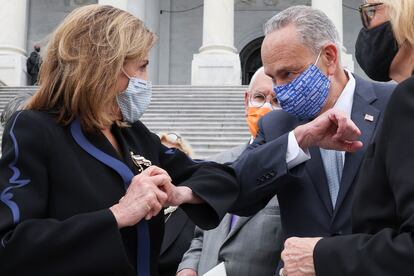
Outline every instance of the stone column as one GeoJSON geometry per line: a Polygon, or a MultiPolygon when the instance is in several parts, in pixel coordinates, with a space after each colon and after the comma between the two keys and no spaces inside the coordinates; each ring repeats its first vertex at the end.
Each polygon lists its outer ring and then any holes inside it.
{"type": "Polygon", "coordinates": [[[234,46],[234,0],[204,0],[203,23],[203,44],[199,50],[199,54],[194,54],[192,65],[192,85],[241,85],[241,74],[240,59],[237,50],[234,46]]]}
{"type": "MultiPolygon", "coordinates": [[[[342,0],[312,0],[312,7],[320,10],[324,12],[333,22],[335,26],[338,31],[341,44],[343,44],[343,13],[342,0]]],[[[342,45],[341,53],[341,57],[342,65],[349,70],[353,72],[354,70],[354,64],[353,59],[351,54],[348,54],[346,48],[342,45]]]]}
{"type": "Polygon", "coordinates": [[[8,86],[18,86],[27,85],[26,55],[27,57],[26,49],[27,27],[28,9],[28,0],[16,0],[12,1],[4,0],[0,0],[0,35],[0,82],[8,86]]]}
{"type": "MultiPolygon", "coordinates": [[[[143,21],[150,30],[158,35],[160,27],[159,25],[160,19],[160,4],[159,0],[99,0],[99,4],[107,4],[127,11],[131,13],[143,21]]],[[[159,47],[157,42],[151,50],[150,55],[150,61],[148,70],[150,80],[155,84],[159,83],[158,79],[159,47]]]]}

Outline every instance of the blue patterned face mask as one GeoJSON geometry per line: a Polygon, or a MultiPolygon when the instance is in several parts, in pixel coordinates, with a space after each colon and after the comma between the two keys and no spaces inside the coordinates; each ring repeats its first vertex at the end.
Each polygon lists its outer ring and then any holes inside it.
{"type": "Polygon", "coordinates": [[[152,86],[151,82],[139,79],[135,77],[129,77],[124,71],[124,73],[129,79],[128,87],[122,93],[117,96],[117,101],[123,117],[123,121],[133,123],[139,120],[144,113],[148,107],[151,101],[152,91],[152,86]]]}
{"type": "Polygon", "coordinates": [[[273,87],[276,94],[276,97],[284,111],[302,120],[315,118],[320,112],[326,101],[330,86],[330,81],[316,65],[321,55],[321,51],[314,65],[313,64],[295,79],[287,84],[277,86],[273,87]]]}

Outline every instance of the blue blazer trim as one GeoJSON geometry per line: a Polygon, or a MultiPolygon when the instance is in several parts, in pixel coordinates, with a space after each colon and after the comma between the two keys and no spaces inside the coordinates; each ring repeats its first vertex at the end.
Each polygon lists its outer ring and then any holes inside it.
{"type": "MultiPolygon", "coordinates": [[[[76,143],[84,150],[99,161],[116,171],[122,178],[126,189],[127,189],[134,175],[134,174],[130,168],[120,161],[102,151],[93,145],[85,136],[82,131],[79,120],[75,119],[70,126],[71,133],[76,143]]],[[[150,276],[150,270],[149,266],[150,256],[150,238],[148,222],[143,218],[137,225],[137,276],[150,276]]]]}
{"type": "Polygon", "coordinates": [[[20,179],[21,173],[19,169],[16,165],[19,158],[19,149],[18,145],[17,140],[13,132],[14,127],[17,120],[21,112],[19,112],[16,116],[11,127],[9,134],[13,143],[15,156],[14,160],[9,164],[9,168],[13,171],[13,175],[10,177],[9,182],[10,186],[9,186],[3,190],[0,196],[0,200],[7,205],[10,209],[13,217],[13,221],[15,225],[20,222],[20,211],[19,207],[16,202],[13,201],[13,195],[12,190],[18,188],[25,186],[32,181],[29,179],[20,179]]]}

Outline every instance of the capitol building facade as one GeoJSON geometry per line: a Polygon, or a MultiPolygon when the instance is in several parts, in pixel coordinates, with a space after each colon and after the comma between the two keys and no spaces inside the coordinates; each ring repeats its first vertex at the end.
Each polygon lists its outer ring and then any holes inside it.
{"type": "Polygon", "coordinates": [[[151,52],[150,59],[150,78],[154,84],[167,85],[236,85],[247,84],[255,70],[261,66],[260,48],[263,37],[263,24],[276,13],[292,5],[308,5],[322,10],[334,21],[343,42],[342,59],[344,66],[364,76],[354,59],[354,46],[361,25],[357,9],[362,0],[158,0],[0,0],[0,86],[23,86],[27,84],[26,60],[33,48],[33,44],[40,44],[43,52],[47,44],[48,36],[67,14],[77,7],[95,3],[112,5],[127,10],[145,22],[148,27],[158,35],[158,42],[151,52]]]}

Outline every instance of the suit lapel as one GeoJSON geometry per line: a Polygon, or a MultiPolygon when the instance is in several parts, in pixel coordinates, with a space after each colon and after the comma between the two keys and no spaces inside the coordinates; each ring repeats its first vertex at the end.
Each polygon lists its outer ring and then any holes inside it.
{"type": "Polygon", "coordinates": [[[371,84],[356,77],[356,85],[353,103],[351,118],[361,131],[361,135],[360,139],[364,146],[362,149],[354,153],[345,153],[345,160],[339,192],[334,215],[335,216],[342,204],[356,176],[362,161],[366,149],[370,143],[374,134],[377,125],[379,121],[380,110],[371,105],[377,98],[371,84]],[[373,121],[364,119],[366,114],[373,116],[373,121]]]}
{"type": "Polygon", "coordinates": [[[170,218],[169,219],[165,224],[165,233],[160,254],[163,254],[171,245],[176,239],[186,224],[188,218],[184,211],[180,208],[178,208],[172,213],[170,218]]]}
{"type": "Polygon", "coordinates": [[[309,149],[311,157],[311,160],[307,161],[306,166],[307,173],[310,177],[321,200],[324,204],[331,217],[333,213],[332,201],[331,202],[329,189],[327,179],[322,160],[319,148],[317,147],[313,147],[309,149]]]}

